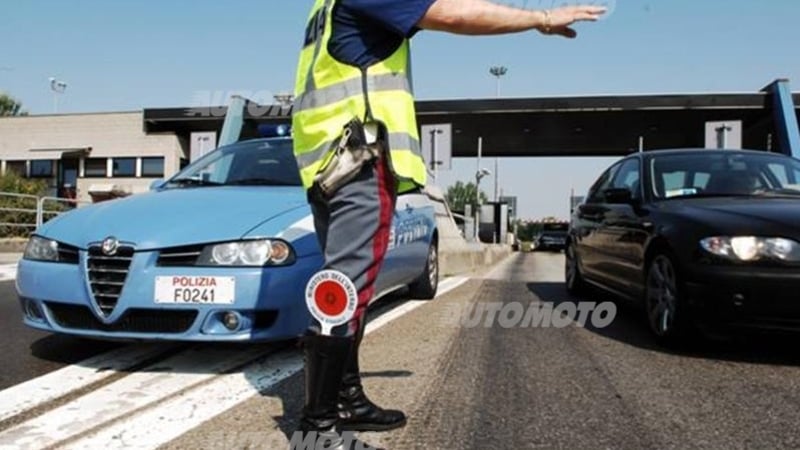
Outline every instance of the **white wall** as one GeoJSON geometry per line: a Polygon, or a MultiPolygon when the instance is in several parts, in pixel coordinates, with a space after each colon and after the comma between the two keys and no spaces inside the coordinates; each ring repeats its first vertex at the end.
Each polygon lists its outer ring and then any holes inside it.
{"type": "Polygon", "coordinates": [[[176,136],[172,134],[144,134],[142,112],[52,115],[0,118],[0,159],[25,159],[32,155],[31,149],[55,149],[91,147],[91,157],[134,156],[173,156],[177,150],[181,150],[176,136]]]}
{"type": "MultiPolygon", "coordinates": [[[[128,157],[164,157],[165,177],[174,174],[179,169],[181,157],[188,157],[187,142],[183,142],[173,133],[153,134],[144,134],[143,112],[53,115],[0,118],[0,158],[4,161],[13,160],[58,159],[58,152],[65,150],[91,148],[88,157],[95,158],[128,157]]],[[[91,184],[115,184],[130,192],[140,192],[148,186],[153,178],[91,178],[78,180],[78,197],[83,200],[89,200],[87,189],[91,184]]]]}

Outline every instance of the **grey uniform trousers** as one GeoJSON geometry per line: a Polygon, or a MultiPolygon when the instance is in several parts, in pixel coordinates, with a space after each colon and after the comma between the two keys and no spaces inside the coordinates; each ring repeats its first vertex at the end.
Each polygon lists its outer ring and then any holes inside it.
{"type": "MultiPolygon", "coordinates": [[[[365,165],[355,179],[342,187],[329,198],[324,198],[312,188],[309,192],[309,199],[317,235],[324,257],[323,270],[336,270],[347,276],[354,284],[358,293],[358,305],[353,319],[346,324],[333,329],[333,336],[354,336],[364,324],[365,311],[375,292],[375,282],[386,255],[396,200],[396,182],[385,155],[378,158],[365,165]]],[[[313,320],[312,331],[319,332],[319,323],[313,320]]]]}

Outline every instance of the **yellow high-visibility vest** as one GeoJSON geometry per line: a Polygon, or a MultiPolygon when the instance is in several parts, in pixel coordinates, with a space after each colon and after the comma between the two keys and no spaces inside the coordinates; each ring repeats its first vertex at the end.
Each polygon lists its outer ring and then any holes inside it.
{"type": "Polygon", "coordinates": [[[368,106],[374,119],[383,122],[387,127],[392,169],[398,181],[398,193],[426,184],[427,171],[421,155],[414,100],[409,77],[410,43],[408,39],[388,58],[369,67],[365,70],[337,61],[327,50],[332,34],[332,11],[337,0],[316,0],[308,21],[303,49],[300,54],[295,90],[295,102],[293,108],[293,129],[294,149],[305,188],[311,187],[314,177],[330,155],[331,146],[341,134],[344,126],[354,118],[366,119],[368,106]]]}

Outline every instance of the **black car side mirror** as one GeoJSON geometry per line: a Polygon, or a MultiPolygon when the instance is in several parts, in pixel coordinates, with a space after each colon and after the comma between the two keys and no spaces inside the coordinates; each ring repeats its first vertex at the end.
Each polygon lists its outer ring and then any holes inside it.
{"type": "Polygon", "coordinates": [[[603,191],[606,203],[611,204],[633,204],[634,202],[632,191],[627,188],[610,188],[603,191]]]}

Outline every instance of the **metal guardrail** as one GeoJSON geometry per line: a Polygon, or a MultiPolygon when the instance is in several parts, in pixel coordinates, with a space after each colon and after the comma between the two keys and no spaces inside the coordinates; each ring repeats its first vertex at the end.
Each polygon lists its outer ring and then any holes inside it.
{"type": "Polygon", "coordinates": [[[61,213],[68,211],[88,202],[84,202],[71,199],[4,192],[0,192],[0,238],[13,237],[27,237],[44,223],[61,213]]]}

